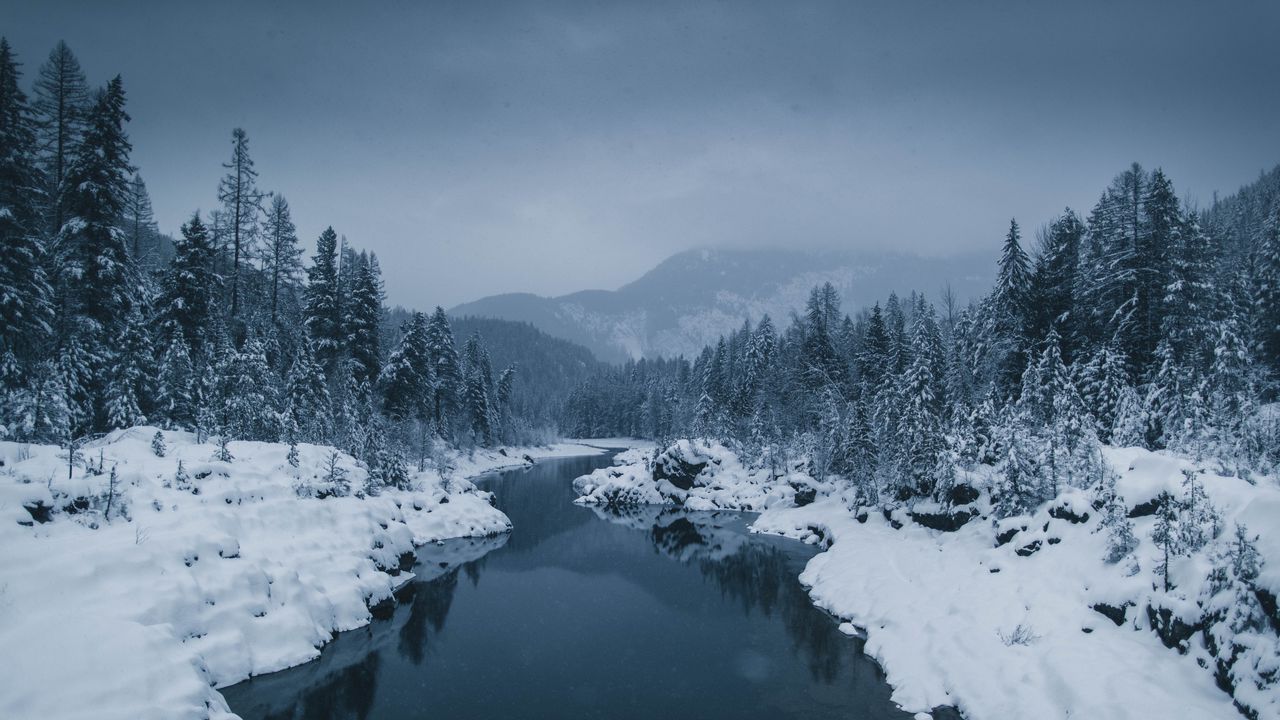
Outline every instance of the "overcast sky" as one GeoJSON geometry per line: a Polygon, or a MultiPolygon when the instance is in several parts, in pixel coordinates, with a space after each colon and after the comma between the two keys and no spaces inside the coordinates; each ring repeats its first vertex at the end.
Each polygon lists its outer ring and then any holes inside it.
{"type": "Polygon", "coordinates": [[[263,187],[286,194],[308,253],[326,224],[380,256],[391,303],[427,307],[510,290],[555,294],[591,287],[616,288],[675,251],[699,246],[838,246],[904,249],[932,255],[996,249],[1011,215],[1033,229],[1069,204],[1086,213],[1110,178],[1132,161],[1166,168],[1180,192],[1206,203],[1280,162],[1280,2],[883,2],[529,2],[151,3],[0,0],[1,29],[19,54],[28,82],[57,39],[66,39],[95,85],[121,72],[128,93],[135,161],[150,188],[161,228],[172,233],[193,210],[213,208],[233,126],[246,128],[263,187]]]}

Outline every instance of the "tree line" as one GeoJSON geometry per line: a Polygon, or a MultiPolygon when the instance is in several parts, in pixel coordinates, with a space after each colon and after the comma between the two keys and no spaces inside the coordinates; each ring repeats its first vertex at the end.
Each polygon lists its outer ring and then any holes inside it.
{"type": "Polygon", "coordinates": [[[494,368],[478,334],[458,347],[445,311],[407,313],[401,326],[389,328],[377,256],[353,248],[330,227],[323,232],[306,267],[287,198],[261,189],[245,131],[237,128],[217,191],[218,208],[204,216],[195,211],[172,240],[158,232],[144,181],[132,163],[124,85],[119,75],[92,91],[72,51],[60,42],[38,70],[29,97],[9,42],[0,38],[0,257],[0,437],[73,446],[86,436],[145,423],[210,437],[333,444],[361,459],[389,482],[404,481],[408,460],[424,463],[442,442],[462,447],[528,439],[534,428],[512,412],[516,367],[494,368]]]}
{"type": "Polygon", "coordinates": [[[1275,413],[1262,405],[1275,398],[1280,351],[1280,168],[1202,211],[1179,199],[1168,176],[1133,165],[1114,178],[1086,219],[1068,208],[1043,228],[1030,254],[1017,221],[1010,223],[989,295],[963,305],[945,290],[936,305],[920,293],[895,296],[851,316],[830,284],[814,288],[803,311],[780,330],[769,316],[745,324],[693,359],[645,359],[607,370],[574,389],[566,403],[561,426],[571,436],[633,435],[658,439],[700,435],[733,443],[755,460],[774,462],[778,453],[807,458],[815,475],[840,474],[855,481],[864,500],[944,497],[955,481],[957,469],[994,464],[1003,482],[996,498],[1008,514],[1032,507],[1068,485],[1088,486],[1100,477],[1099,443],[1167,448],[1215,459],[1239,474],[1274,466],[1280,449],[1275,413]]]}

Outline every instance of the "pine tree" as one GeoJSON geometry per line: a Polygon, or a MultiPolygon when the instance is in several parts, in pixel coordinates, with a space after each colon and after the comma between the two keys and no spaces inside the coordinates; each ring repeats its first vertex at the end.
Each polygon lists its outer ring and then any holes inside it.
{"type": "Polygon", "coordinates": [[[1155,351],[1155,372],[1148,386],[1144,402],[1148,423],[1144,445],[1149,448],[1177,447],[1184,433],[1185,405],[1185,389],[1189,384],[1184,376],[1183,369],[1174,356],[1172,344],[1166,338],[1161,340],[1155,351]]]}
{"type": "MultiPolygon", "coordinates": [[[[1028,337],[1044,337],[1052,326],[1065,327],[1072,321],[1071,315],[1075,302],[1074,294],[1080,261],[1081,245],[1086,229],[1078,215],[1069,208],[1053,221],[1043,238],[1029,284],[1030,324],[1027,330],[1028,337]]],[[[1073,342],[1064,344],[1064,360],[1069,363],[1074,358],[1066,351],[1072,348],[1073,342]]]]}
{"type": "Polygon", "coordinates": [[[231,297],[230,315],[237,318],[240,308],[241,264],[251,256],[257,237],[262,209],[261,204],[265,194],[256,188],[257,172],[249,155],[247,135],[243,129],[235,128],[232,133],[233,157],[222,166],[228,171],[219,184],[218,198],[223,204],[223,211],[229,226],[229,234],[232,247],[232,265],[230,271],[231,297]]]}
{"type": "Polygon", "coordinates": [[[1170,561],[1180,553],[1180,548],[1178,542],[1178,509],[1176,501],[1167,493],[1162,493],[1159,497],[1159,509],[1157,515],[1157,520],[1152,532],[1152,539],[1161,553],[1156,570],[1162,581],[1164,592],[1170,591],[1173,587],[1170,575],[1170,561]]]}
{"type": "MultiPolygon", "coordinates": [[[[1128,518],[1128,510],[1116,492],[1115,483],[1115,475],[1110,473],[1105,476],[1102,487],[1103,516],[1099,528],[1107,532],[1107,550],[1104,560],[1110,564],[1115,564],[1132,555],[1140,543],[1134,534],[1133,522],[1128,518]]],[[[1135,559],[1131,569],[1137,570],[1135,559]]]]}
{"type": "Polygon", "coordinates": [[[175,244],[175,256],[165,275],[159,311],[160,320],[170,337],[179,333],[198,352],[205,347],[214,311],[214,304],[223,280],[216,272],[216,251],[208,231],[197,212],[181,229],[181,237],[175,244]]]}
{"type": "Polygon", "coordinates": [[[314,345],[315,355],[328,377],[335,377],[342,350],[342,331],[337,269],[337,235],[330,226],[319,237],[312,265],[307,271],[308,281],[305,293],[306,303],[304,322],[314,345]]]}
{"type": "MultiPolygon", "coordinates": [[[[66,220],[63,227],[63,245],[66,249],[63,263],[61,291],[68,300],[62,311],[88,321],[86,339],[94,355],[106,357],[111,339],[123,333],[122,324],[137,303],[137,278],[118,224],[128,192],[128,178],[133,169],[128,159],[131,147],[122,125],[129,119],[124,110],[125,97],[121,81],[118,75],[100,92],[88,117],[87,129],[67,174],[65,201],[66,220]]],[[[106,367],[95,368],[89,392],[101,402],[109,380],[106,367]]],[[[116,421],[129,414],[130,408],[118,404],[116,421]]]]}
{"type": "Polygon", "coordinates": [[[44,267],[44,249],[39,237],[42,223],[37,202],[43,196],[42,181],[33,152],[35,136],[32,113],[20,85],[19,67],[5,38],[0,38],[0,255],[4,260],[0,265],[0,353],[8,350],[23,358],[34,357],[48,336],[52,317],[51,294],[44,267]]]}
{"type": "Polygon", "coordinates": [[[34,107],[38,124],[38,146],[46,180],[45,197],[48,209],[47,219],[48,237],[53,238],[60,234],[67,215],[66,196],[73,186],[68,174],[78,153],[78,147],[86,130],[86,121],[91,105],[87,83],[78,61],[64,42],[59,41],[39,70],[34,89],[34,107]]]}
{"type": "Polygon", "coordinates": [[[1028,258],[1021,246],[1021,236],[1016,220],[1012,220],[1003,247],[996,284],[989,299],[990,318],[988,322],[996,380],[1001,387],[1007,390],[1015,388],[1025,366],[1026,334],[1030,305],[1031,278],[1028,258]]]}
{"type": "Polygon", "coordinates": [[[430,353],[428,321],[423,313],[416,311],[403,329],[403,336],[398,346],[393,349],[381,374],[384,411],[390,418],[397,420],[416,418],[427,421],[432,416],[432,365],[430,353]]]}
{"type": "Polygon", "coordinates": [[[283,195],[275,194],[266,214],[264,233],[266,245],[264,270],[269,278],[270,294],[271,320],[274,325],[278,319],[281,293],[294,285],[302,272],[301,257],[304,251],[299,247],[295,226],[292,220],[289,204],[283,195]]]}
{"type": "Polygon", "coordinates": [[[346,346],[354,364],[354,371],[358,381],[371,385],[376,383],[381,366],[380,331],[384,296],[376,256],[365,256],[361,255],[353,271],[350,300],[344,306],[343,328],[346,338],[346,346]]]}
{"type": "Polygon", "coordinates": [[[153,351],[143,317],[137,309],[131,309],[124,325],[124,335],[119,340],[119,347],[113,354],[105,400],[108,427],[126,428],[145,423],[147,419],[142,408],[154,394],[150,387],[154,372],[152,366],[153,351]]]}
{"type": "Polygon", "coordinates": [[[153,249],[158,231],[150,198],[145,183],[140,175],[135,173],[129,183],[121,225],[127,236],[126,242],[130,250],[130,254],[135,263],[142,263],[147,253],[153,249]]]}
{"type": "Polygon", "coordinates": [[[1041,479],[1037,473],[1036,458],[1040,456],[1039,440],[1033,432],[1033,426],[1023,409],[1016,405],[1010,405],[1006,410],[996,429],[1000,456],[997,468],[999,479],[995,500],[997,512],[1004,517],[1025,513],[1036,506],[1044,499],[1041,479]]]}
{"type": "Polygon", "coordinates": [[[270,374],[262,342],[251,335],[240,351],[231,351],[229,363],[222,370],[222,401],[220,422],[224,433],[238,439],[272,441],[277,439],[278,424],[275,416],[276,404],[275,390],[270,381],[270,374]]]}
{"type": "Polygon", "coordinates": [[[196,394],[194,370],[192,364],[190,350],[181,331],[177,330],[172,335],[160,361],[156,402],[157,417],[152,419],[161,422],[164,427],[171,430],[182,430],[194,427],[196,410],[196,394]]]}
{"type": "Polygon", "coordinates": [[[465,366],[465,403],[469,426],[476,443],[484,445],[492,445],[494,440],[492,406],[489,389],[492,383],[490,360],[478,334],[474,334],[467,341],[464,348],[465,366]]]}
{"type": "Polygon", "coordinates": [[[1119,447],[1145,447],[1148,435],[1148,414],[1144,407],[1143,401],[1137,390],[1127,384],[1122,390],[1116,409],[1116,414],[1110,434],[1110,443],[1119,447]]]}
{"type": "Polygon", "coordinates": [[[156,431],[153,436],[151,442],[151,449],[154,455],[161,458],[165,457],[167,450],[163,434],[161,431],[156,431]]]}
{"type": "Polygon", "coordinates": [[[1169,268],[1169,279],[1163,290],[1161,336],[1168,339],[1174,352],[1195,376],[1207,371],[1212,355],[1211,321],[1218,313],[1214,284],[1213,249],[1210,239],[1201,229],[1195,213],[1187,213],[1180,229],[1173,237],[1176,243],[1169,251],[1173,258],[1169,268]]]}
{"type": "Polygon", "coordinates": [[[286,381],[287,394],[286,413],[299,439],[314,443],[326,443],[332,437],[333,425],[331,414],[332,403],[325,376],[314,355],[310,341],[304,337],[292,361],[286,381]]]}
{"type": "Polygon", "coordinates": [[[932,308],[921,305],[915,313],[911,343],[912,361],[902,379],[900,396],[902,410],[898,420],[897,432],[901,449],[901,472],[908,491],[918,495],[930,495],[936,487],[935,473],[939,454],[943,449],[942,420],[940,411],[942,400],[942,362],[932,308]]]}
{"type": "Polygon", "coordinates": [[[1099,438],[1104,442],[1110,442],[1112,430],[1115,425],[1122,393],[1129,384],[1127,376],[1127,362],[1113,344],[1107,344],[1098,350],[1085,366],[1079,383],[1082,396],[1095,421],[1099,438]]]}
{"type": "Polygon", "coordinates": [[[863,379],[869,382],[874,390],[889,367],[890,341],[884,318],[878,301],[872,309],[862,343],[862,349],[858,359],[860,374],[863,379]]]}
{"type": "Polygon", "coordinates": [[[462,379],[452,331],[447,316],[442,308],[437,306],[427,326],[427,347],[432,369],[433,387],[432,407],[434,424],[438,432],[443,434],[451,419],[458,410],[458,400],[462,387],[462,379]]]}

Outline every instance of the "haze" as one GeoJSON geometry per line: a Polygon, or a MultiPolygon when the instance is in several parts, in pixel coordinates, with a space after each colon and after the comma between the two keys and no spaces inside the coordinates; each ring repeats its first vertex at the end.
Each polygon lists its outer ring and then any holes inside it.
{"type": "Polygon", "coordinates": [[[1280,54],[1274,51],[1280,3],[878,3],[218,3],[8,3],[2,28],[31,78],[57,39],[66,39],[95,85],[121,72],[129,98],[134,159],[150,188],[161,228],[171,234],[195,208],[212,209],[233,126],[246,128],[263,187],[285,193],[307,246],[327,224],[380,256],[391,303],[423,307],[515,290],[551,294],[626,283],[671,253],[692,247],[802,246],[908,250],[931,255],[996,249],[1011,215],[1034,229],[1068,204],[1086,213],[1110,178],[1132,161],[1166,168],[1180,191],[1208,204],[1214,191],[1230,192],[1280,158],[1280,92],[1255,80],[1280,78],[1280,54]]]}

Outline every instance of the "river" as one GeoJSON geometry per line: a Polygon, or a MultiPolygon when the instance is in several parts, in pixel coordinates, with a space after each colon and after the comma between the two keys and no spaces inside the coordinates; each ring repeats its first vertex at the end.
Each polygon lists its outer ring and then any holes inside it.
{"type": "Polygon", "coordinates": [[[500,473],[480,480],[515,526],[510,536],[427,545],[419,549],[414,580],[401,591],[398,606],[362,628],[338,635],[315,662],[249,680],[222,690],[232,709],[247,720],[466,718],[833,718],[879,720],[910,718],[889,700],[890,690],[877,666],[861,652],[861,641],[838,632],[835,620],[811,605],[796,577],[815,549],[793,541],[747,533],[750,517],[735,513],[693,513],[651,506],[620,514],[573,505],[572,479],[611,462],[604,456],[546,460],[532,468],[500,473]]]}

